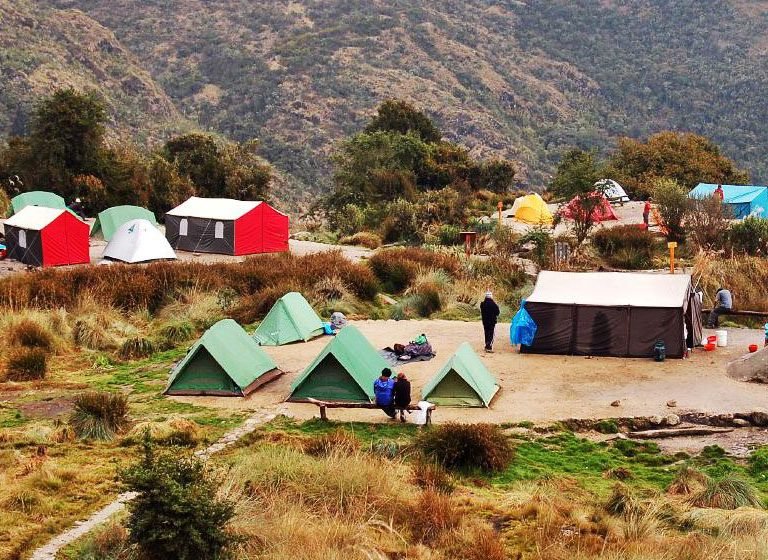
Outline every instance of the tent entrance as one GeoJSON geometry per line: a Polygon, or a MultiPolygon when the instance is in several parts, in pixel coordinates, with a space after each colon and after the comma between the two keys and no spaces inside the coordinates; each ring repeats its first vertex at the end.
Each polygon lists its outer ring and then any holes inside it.
{"type": "Polygon", "coordinates": [[[442,406],[463,407],[484,407],[485,405],[480,397],[475,391],[456,371],[452,369],[443,378],[431,392],[426,396],[426,400],[442,406]]]}
{"type": "Polygon", "coordinates": [[[339,361],[330,353],[321,360],[300,385],[293,392],[288,401],[299,402],[304,401],[308,398],[331,401],[361,402],[366,403],[370,402],[368,396],[339,361]]]}
{"type": "Polygon", "coordinates": [[[240,396],[241,392],[239,387],[235,384],[226,372],[204,347],[200,347],[168,390],[167,395],[207,395],[240,396]]]}

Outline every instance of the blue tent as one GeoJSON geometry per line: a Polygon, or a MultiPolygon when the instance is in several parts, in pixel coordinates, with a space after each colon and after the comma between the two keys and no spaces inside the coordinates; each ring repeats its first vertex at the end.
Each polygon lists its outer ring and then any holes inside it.
{"type": "MultiPolygon", "coordinates": [[[[735,218],[741,219],[751,215],[759,217],[768,217],[768,187],[763,186],[743,185],[722,185],[724,193],[724,203],[728,205],[731,209],[735,218]]],[[[689,192],[689,198],[704,198],[712,196],[717,186],[716,184],[699,183],[694,189],[689,192]]]]}

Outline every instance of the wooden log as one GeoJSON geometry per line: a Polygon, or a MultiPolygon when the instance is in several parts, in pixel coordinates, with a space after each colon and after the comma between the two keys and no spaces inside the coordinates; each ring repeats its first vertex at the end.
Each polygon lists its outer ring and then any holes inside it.
{"type": "Polygon", "coordinates": [[[696,427],[688,428],[662,429],[629,432],[627,437],[638,439],[656,439],[678,437],[712,435],[732,432],[734,428],[697,427],[696,427]]]}

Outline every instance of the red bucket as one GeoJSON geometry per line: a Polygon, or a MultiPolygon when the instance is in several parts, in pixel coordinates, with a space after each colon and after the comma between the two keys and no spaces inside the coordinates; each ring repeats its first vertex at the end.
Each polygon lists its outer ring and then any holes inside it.
{"type": "Polygon", "coordinates": [[[715,350],[716,346],[716,344],[714,343],[709,343],[703,346],[706,351],[711,351],[715,350]]]}
{"type": "Polygon", "coordinates": [[[752,353],[757,352],[758,348],[758,345],[754,344],[750,344],[748,348],[750,353],[752,353]]]}
{"type": "Polygon", "coordinates": [[[717,340],[717,336],[716,335],[712,335],[707,337],[707,342],[711,344],[716,344],[717,340]]]}

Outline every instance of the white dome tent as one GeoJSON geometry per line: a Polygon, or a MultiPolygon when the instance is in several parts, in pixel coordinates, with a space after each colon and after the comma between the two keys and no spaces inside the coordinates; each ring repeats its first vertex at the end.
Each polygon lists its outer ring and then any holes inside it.
{"type": "Polygon", "coordinates": [[[610,202],[613,203],[617,202],[622,204],[630,201],[630,199],[621,185],[616,181],[609,179],[602,179],[593,184],[594,186],[599,189],[610,202]]]}
{"type": "Polygon", "coordinates": [[[118,228],[104,250],[103,258],[130,263],[136,263],[159,260],[177,259],[176,255],[166,238],[152,223],[144,219],[135,219],[127,222],[118,228]]]}

